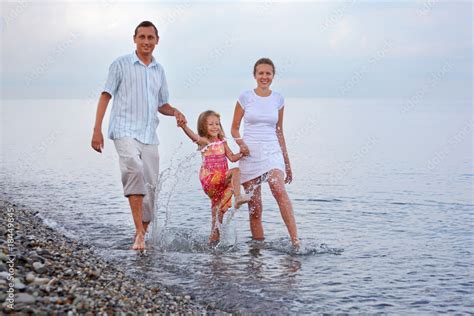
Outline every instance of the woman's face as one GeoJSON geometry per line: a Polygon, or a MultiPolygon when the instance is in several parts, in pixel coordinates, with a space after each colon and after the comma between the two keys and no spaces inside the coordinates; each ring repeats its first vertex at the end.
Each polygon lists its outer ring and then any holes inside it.
{"type": "Polygon", "coordinates": [[[267,64],[261,64],[256,67],[256,71],[254,76],[258,85],[259,88],[269,88],[272,82],[274,74],[273,73],[273,69],[271,65],[267,64]]]}

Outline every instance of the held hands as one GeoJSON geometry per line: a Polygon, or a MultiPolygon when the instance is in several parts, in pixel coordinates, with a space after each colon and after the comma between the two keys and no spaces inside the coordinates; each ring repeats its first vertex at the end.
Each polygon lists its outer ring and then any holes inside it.
{"type": "Polygon", "coordinates": [[[243,142],[242,142],[238,144],[240,148],[240,152],[242,156],[249,156],[250,152],[248,146],[243,142]]]}
{"type": "Polygon", "coordinates": [[[187,121],[184,115],[184,114],[177,110],[175,110],[174,115],[176,119],[177,125],[178,127],[182,127],[186,125],[187,123],[187,121]]]}
{"type": "Polygon", "coordinates": [[[92,139],[91,143],[91,147],[96,151],[100,153],[102,153],[102,150],[104,146],[104,141],[103,136],[101,131],[98,131],[94,130],[92,139]]]}

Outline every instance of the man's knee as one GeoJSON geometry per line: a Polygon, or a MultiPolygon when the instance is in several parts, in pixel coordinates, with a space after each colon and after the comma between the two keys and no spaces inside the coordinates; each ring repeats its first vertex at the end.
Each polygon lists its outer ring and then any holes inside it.
{"type": "Polygon", "coordinates": [[[138,157],[124,157],[122,163],[122,181],[124,189],[124,196],[135,195],[146,195],[146,189],[145,185],[144,176],[143,165],[138,157]]]}

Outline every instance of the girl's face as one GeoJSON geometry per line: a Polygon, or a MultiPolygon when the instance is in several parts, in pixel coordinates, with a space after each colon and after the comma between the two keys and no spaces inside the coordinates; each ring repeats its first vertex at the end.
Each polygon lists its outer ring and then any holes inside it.
{"type": "Polygon", "coordinates": [[[221,131],[220,122],[219,118],[214,115],[210,115],[212,116],[207,117],[206,123],[207,129],[207,134],[211,137],[218,137],[221,131]]]}
{"type": "Polygon", "coordinates": [[[272,82],[274,75],[272,66],[268,64],[261,64],[256,67],[256,71],[254,76],[259,88],[269,88],[272,82]]]}

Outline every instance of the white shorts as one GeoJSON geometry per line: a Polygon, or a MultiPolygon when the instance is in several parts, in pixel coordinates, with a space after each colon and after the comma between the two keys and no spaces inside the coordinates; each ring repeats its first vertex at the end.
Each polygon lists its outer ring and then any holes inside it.
{"type": "Polygon", "coordinates": [[[143,206],[143,213],[142,222],[150,222],[153,218],[154,213],[156,188],[159,175],[159,160],[158,145],[154,144],[144,144],[132,138],[123,138],[114,140],[115,147],[119,156],[119,162],[125,198],[131,195],[144,195],[143,206]]]}

